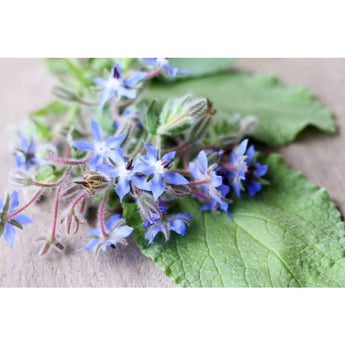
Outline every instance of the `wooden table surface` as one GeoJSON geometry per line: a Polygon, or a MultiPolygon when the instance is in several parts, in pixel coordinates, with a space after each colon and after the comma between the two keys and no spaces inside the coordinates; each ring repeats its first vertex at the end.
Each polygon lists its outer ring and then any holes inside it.
{"type": "MultiPolygon", "coordinates": [[[[68,239],[65,255],[53,251],[43,258],[38,256],[39,246],[32,241],[49,228],[51,220],[49,216],[52,204],[50,200],[39,206],[35,205],[25,213],[33,218],[36,222],[25,227],[23,232],[18,230],[13,250],[9,249],[1,238],[0,243],[0,287],[175,287],[176,285],[157,269],[151,260],[143,256],[132,241],[128,246],[102,252],[98,257],[88,252],[75,253],[84,243],[84,235],[82,231],[77,235],[68,239]]],[[[325,187],[342,212],[345,213],[345,186],[344,175],[345,163],[342,157],[342,151],[345,146],[345,136],[343,132],[345,128],[345,59],[242,59],[236,63],[237,68],[244,70],[265,72],[277,76],[284,85],[303,85],[313,92],[320,101],[328,107],[335,116],[338,129],[337,135],[329,135],[314,131],[300,136],[297,141],[278,150],[283,155],[285,162],[295,169],[300,171],[317,185],[325,187]]],[[[2,199],[6,191],[12,191],[8,178],[8,173],[13,167],[13,159],[11,150],[14,146],[14,135],[11,126],[16,126],[26,119],[29,112],[43,106],[53,99],[50,91],[56,80],[46,70],[41,59],[0,59],[0,74],[2,82],[0,86],[0,135],[2,143],[0,147],[0,193],[2,199]]],[[[25,194],[21,193],[21,199],[25,198],[25,194]]]]}

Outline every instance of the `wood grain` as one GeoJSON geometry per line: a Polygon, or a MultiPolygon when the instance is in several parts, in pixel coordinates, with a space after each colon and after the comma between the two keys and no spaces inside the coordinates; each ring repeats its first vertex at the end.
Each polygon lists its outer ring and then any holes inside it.
{"type": "MultiPolygon", "coordinates": [[[[26,227],[23,232],[18,231],[14,247],[11,251],[1,238],[0,245],[0,287],[176,287],[150,260],[143,256],[132,241],[128,246],[105,252],[96,257],[91,253],[86,252],[76,253],[75,250],[83,245],[85,239],[81,230],[77,236],[68,239],[66,254],[52,253],[43,259],[37,255],[39,247],[32,241],[49,228],[50,222],[49,216],[52,199],[43,204],[34,206],[25,213],[35,219],[35,223],[26,227]]],[[[282,153],[285,161],[293,168],[300,171],[317,185],[325,187],[343,212],[345,211],[345,189],[344,172],[345,164],[342,158],[342,150],[345,145],[344,129],[345,125],[345,59],[242,59],[236,65],[239,69],[253,71],[267,72],[276,76],[286,85],[302,85],[309,89],[335,114],[338,131],[337,135],[328,135],[315,131],[306,131],[296,142],[278,150],[282,153]]],[[[14,146],[14,127],[26,119],[28,113],[44,105],[52,99],[50,92],[55,80],[45,69],[42,59],[0,59],[0,74],[2,82],[0,89],[1,100],[0,133],[2,144],[0,148],[0,193],[2,198],[5,191],[11,191],[8,180],[8,174],[14,165],[11,150],[14,146]]],[[[29,196],[25,193],[21,193],[21,199],[29,196]]]]}

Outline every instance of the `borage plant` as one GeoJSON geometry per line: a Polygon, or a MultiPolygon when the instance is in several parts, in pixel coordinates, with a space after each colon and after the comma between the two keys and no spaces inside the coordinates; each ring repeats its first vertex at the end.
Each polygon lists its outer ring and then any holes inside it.
{"type": "Polygon", "coordinates": [[[90,205],[98,206],[97,227],[86,231],[85,244],[76,249],[97,253],[126,244],[131,233],[143,253],[151,258],[170,277],[182,286],[345,286],[344,227],[339,214],[325,190],[319,190],[301,175],[287,168],[276,153],[266,159],[256,151],[252,139],[274,146],[289,143],[308,123],[331,133],[335,129],[331,115],[304,89],[282,87],[275,79],[262,75],[255,76],[228,70],[231,59],[148,59],[49,59],[48,66],[60,77],[60,85],[53,89],[58,100],[31,114],[32,125],[19,135],[18,146],[15,151],[15,170],[10,173],[13,185],[31,190],[32,198],[20,207],[16,191],[0,202],[0,233],[8,245],[12,248],[16,231],[32,221],[21,213],[46,191],[54,191],[55,199],[51,230],[36,240],[42,243],[41,255],[47,254],[51,248],[63,251],[64,245],[60,237],[78,233],[90,205]]]}

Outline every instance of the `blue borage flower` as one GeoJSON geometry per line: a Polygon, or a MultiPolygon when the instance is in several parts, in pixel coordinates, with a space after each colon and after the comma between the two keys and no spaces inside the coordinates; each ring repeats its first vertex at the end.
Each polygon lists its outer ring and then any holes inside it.
{"type": "Polygon", "coordinates": [[[165,154],[159,161],[157,158],[157,150],[152,146],[148,145],[144,142],[145,147],[147,152],[147,155],[141,157],[141,162],[139,162],[136,168],[136,172],[138,172],[150,177],[149,181],[146,179],[144,182],[143,180],[139,181],[138,188],[145,190],[152,191],[155,201],[163,194],[166,188],[162,180],[169,184],[176,185],[184,185],[190,183],[183,176],[178,173],[169,172],[169,169],[174,159],[176,152],[172,152],[165,154]]]}
{"type": "Polygon", "coordinates": [[[218,165],[214,164],[209,167],[207,158],[206,154],[202,149],[197,157],[197,162],[189,162],[189,169],[192,175],[196,181],[205,182],[199,185],[202,188],[206,195],[212,198],[212,200],[201,207],[200,211],[209,210],[216,210],[218,207],[222,210],[231,218],[231,217],[228,211],[228,203],[222,199],[229,193],[229,187],[223,184],[223,180],[222,177],[217,175],[215,169],[218,165]]]}
{"type": "Polygon", "coordinates": [[[94,140],[94,144],[87,141],[76,141],[71,145],[81,151],[85,152],[92,151],[93,153],[92,157],[90,158],[89,165],[91,169],[96,170],[98,166],[102,165],[105,162],[110,164],[108,157],[118,150],[120,146],[126,137],[126,134],[122,134],[116,137],[114,136],[110,136],[105,140],[103,140],[103,132],[101,126],[95,121],[91,118],[91,129],[92,137],[94,140]]]}
{"type": "Polygon", "coordinates": [[[17,133],[20,139],[20,144],[19,149],[15,149],[15,162],[16,168],[23,170],[29,170],[36,165],[39,164],[39,161],[35,155],[36,146],[35,141],[34,135],[31,136],[30,141],[25,138],[21,133],[17,133]]]}
{"type": "Polygon", "coordinates": [[[189,71],[181,70],[176,67],[174,68],[169,65],[169,63],[168,58],[142,58],[141,60],[154,70],[160,70],[161,73],[166,76],[175,77],[178,75],[186,75],[191,73],[189,71]]]}
{"type": "Polygon", "coordinates": [[[107,233],[106,238],[102,234],[100,228],[91,229],[86,231],[89,241],[85,247],[78,249],[78,251],[84,250],[91,251],[95,251],[96,256],[101,248],[104,252],[108,246],[114,246],[118,243],[125,245],[127,245],[127,241],[125,239],[131,234],[134,229],[126,225],[125,224],[125,220],[118,214],[112,216],[105,225],[105,229],[107,233]]]}
{"type": "Polygon", "coordinates": [[[136,90],[131,88],[136,86],[138,83],[144,79],[147,73],[145,72],[137,72],[133,74],[127,79],[123,79],[121,69],[118,63],[112,67],[109,78],[105,79],[100,77],[96,78],[90,78],[95,84],[103,89],[99,96],[100,105],[102,110],[106,102],[116,95],[120,97],[123,96],[132,99],[136,98],[136,90]]]}
{"type": "Polygon", "coordinates": [[[24,225],[32,223],[32,220],[28,217],[22,214],[18,214],[9,218],[5,217],[10,214],[15,212],[19,205],[19,199],[18,194],[15,190],[11,195],[12,196],[7,195],[5,199],[5,204],[0,198],[0,236],[2,235],[5,241],[10,248],[12,248],[14,243],[15,236],[16,230],[15,232],[15,227],[22,229],[24,225]]]}
{"type": "Polygon", "coordinates": [[[109,177],[117,179],[117,186],[115,190],[120,198],[120,202],[122,203],[123,197],[130,192],[130,183],[132,183],[139,188],[144,184],[145,177],[139,177],[136,175],[137,169],[136,170],[137,161],[133,161],[133,159],[131,159],[127,162],[124,157],[122,150],[119,149],[115,152],[111,152],[109,159],[117,166],[102,165],[104,166],[98,166],[97,169],[109,177]]]}
{"type": "Polygon", "coordinates": [[[234,169],[228,172],[227,176],[231,182],[233,188],[237,197],[241,199],[241,190],[247,189],[249,195],[253,196],[262,189],[260,182],[259,183],[260,178],[266,174],[268,167],[267,165],[261,165],[260,163],[252,164],[253,158],[255,153],[255,149],[252,144],[247,150],[248,138],[242,141],[232,153],[230,153],[229,157],[234,169]]]}
{"type": "Polygon", "coordinates": [[[254,196],[257,192],[261,191],[262,187],[259,181],[261,177],[265,175],[266,174],[268,169],[268,165],[261,165],[260,163],[256,163],[255,165],[252,164],[253,158],[255,154],[255,149],[253,145],[251,145],[248,149],[246,153],[247,157],[245,161],[248,167],[248,169],[246,175],[245,185],[250,196],[254,196]]]}
{"type": "Polygon", "coordinates": [[[183,236],[185,235],[186,225],[189,225],[189,220],[191,219],[191,215],[181,213],[168,217],[169,218],[164,217],[158,221],[147,230],[145,234],[145,238],[150,245],[152,243],[156,235],[160,232],[162,232],[165,238],[166,242],[169,240],[170,234],[173,231],[183,236]]]}

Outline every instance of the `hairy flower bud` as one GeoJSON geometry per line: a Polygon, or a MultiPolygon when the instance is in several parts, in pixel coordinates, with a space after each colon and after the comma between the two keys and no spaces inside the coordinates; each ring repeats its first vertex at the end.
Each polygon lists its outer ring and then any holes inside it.
{"type": "Polygon", "coordinates": [[[21,187],[25,187],[33,185],[33,177],[27,172],[20,170],[10,171],[10,178],[11,182],[14,186],[21,187]]]}
{"type": "Polygon", "coordinates": [[[190,95],[180,98],[169,100],[164,104],[162,111],[160,115],[160,125],[157,129],[157,134],[162,135],[170,135],[182,132],[189,128],[190,126],[195,124],[201,116],[205,114],[207,110],[207,105],[208,103],[206,98],[194,98],[190,95]]]}
{"type": "Polygon", "coordinates": [[[85,190],[88,194],[95,194],[104,190],[109,186],[109,181],[105,176],[98,172],[90,171],[88,171],[84,173],[83,174],[84,181],[77,181],[74,183],[79,184],[84,186],[85,190]]]}

